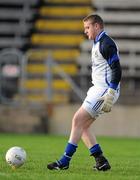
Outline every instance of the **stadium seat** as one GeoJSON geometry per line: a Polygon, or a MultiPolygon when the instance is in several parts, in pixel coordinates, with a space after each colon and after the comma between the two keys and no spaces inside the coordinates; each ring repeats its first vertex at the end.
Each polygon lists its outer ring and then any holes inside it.
{"type": "Polygon", "coordinates": [[[35,34],[33,35],[32,36],[31,42],[34,46],[35,44],[40,45],[55,45],[59,46],[60,45],[64,45],[77,46],[84,40],[83,36],[79,35],[58,35],[60,34],[56,35],[49,35],[39,34],[35,34]]]}
{"type": "Polygon", "coordinates": [[[57,30],[62,31],[62,29],[64,29],[70,31],[76,31],[80,32],[78,31],[82,32],[83,30],[83,26],[82,21],[77,20],[69,21],[65,20],[61,21],[53,20],[49,21],[42,19],[41,19],[37,21],[35,25],[35,27],[39,30],[43,31],[44,30],[51,31],[55,31],[55,30],[57,26],[57,30]]]}
{"type": "Polygon", "coordinates": [[[29,55],[29,61],[33,60],[36,61],[42,61],[46,60],[49,54],[50,53],[51,53],[53,58],[57,61],[71,62],[75,62],[77,57],[79,56],[80,52],[76,49],[68,49],[70,50],[64,49],[59,49],[61,50],[57,49],[52,51],[51,49],[40,49],[36,50],[30,49],[30,51],[28,51],[29,55]]]}
{"type": "Polygon", "coordinates": [[[132,8],[130,9],[136,8],[140,6],[140,1],[138,0],[131,1],[127,0],[119,0],[115,1],[109,0],[92,0],[94,6],[95,6],[100,10],[107,9],[105,8],[109,9],[114,8],[112,9],[116,8],[120,10],[123,9],[127,9],[132,8]]]}
{"type": "Polygon", "coordinates": [[[72,7],[73,8],[66,6],[68,7],[63,7],[64,6],[60,7],[42,7],[40,10],[40,14],[43,16],[57,16],[57,17],[66,16],[66,15],[70,17],[78,16],[81,17],[87,15],[90,11],[91,13],[91,8],[89,7],[74,7],[76,6],[72,7]]]}
{"type": "Polygon", "coordinates": [[[48,2],[61,4],[64,3],[62,4],[66,3],[65,4],[69,3],[67,4],[72,3],[72,4],[75,3],[75,4],[79,3],[79,5],[82,3],[86,4],[89,3],[90,5],[91,1],[92,0],[85,0],[87,1],[83,0],[75,0],[77,1],[73,0],[44,0],[44,2],[48,2]]]}
{"type": "MultiPolygon", "coordinates": [[[[26,96],[26,100],[30,102],[31,103],[35,104],[39,104],[48,103],[50,98],[43,94],[38,94],[39,93],[35,94],[29,94],[26,96]]],[[[51,103],[58,104],[60,104],[60,102],[63,103],[67,103],[69,102],[69,98],[68,94],[63,94],[65,93],[61,94],[60,93],[53,95],[53,96],[51,100],[51,103]]]]}
{"type": "MultiPolygon", "coordinates": [[[[77,73],[77,66],[74,64],[61,64],[61,66],[60,64],[58,68],[58,66],[53,66],[52,69],[52,73],[57,74],[59,74],[60,70],[65,72],[66,73],[70,75],[76,75],[77,73]]],[[[46,65],[42,64],[30,64],[27,66],[27,70],[26,68],[27,73],[34,74],[47,74],[48,69],[46,65]]]]}
{"type": "MultiPolygon", "coordinates": [[[[25,82],[24,86],[26,87],[24,88],[31,89],[39,90],[39,89],[41,90],[49,88],[48,87],[48,83],[46,78],[46,80],[44,79],[34,79],[36,80],[32,79],[29,79],[29,80],[25,82]]],[[[55,90],[61,90],[66,91],[70,90],[70,86],[67,82],[62,80],[63,79],[56,79],[58,80],[54,80],[52,83],[52,88],[55,90]]]]}
{"type": "Polygon", "coordinates": [[[106,24],[107,23],[119,23],[117,24],[122,23],[134,23],[132,22],[138,23],[139,21],[139,14],[140,14],[139,12],[135,12],[135,10],[133,13],[125,12],[125,11],[117,13],[117,17],[116,14],[116,12],[112,12],[112,10],[110,13],[110,11],[106,13],[107,12],[97,11],[97,13],[101,15],[103,18],[106,24]]]}
{"type": "Polygon", "coordinates": [[[129,25],[121,26],[123,25],[116,25],[118,26],[114,25],[106,25],[105,31],[106,30],[110,36],[118,38],[125,38],[123,37],[127,38],[131,38],[140,37],[140,27],[136,25],[131,26],[129,25]]]}

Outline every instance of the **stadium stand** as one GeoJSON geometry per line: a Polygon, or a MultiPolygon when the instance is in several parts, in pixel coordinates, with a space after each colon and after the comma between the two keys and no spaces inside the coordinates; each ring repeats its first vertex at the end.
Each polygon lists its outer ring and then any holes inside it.
{"type": "Polygon", "coordinates": [[[8,101],[14,98],[15,94],[19,94],[19,89],[21,76],[22,58],[29,40],[29,38],[32,27],[36,12],[36,8],[37,8],[39,4],[39,0],[29,0],[31,1],[23,0],[0,0],[0,70],[1,68],[0,75],[1,82],[0,87],[0,103],[3,103],[4,101],[8,101]]]}
{"type": "MultiPolygon", "coordinates": [[[[14,49],[21,50],[23,56],[20,58],[23,59],[24,57],[24,64],[23,75],[24,79],[22,83],[21,91],[27,95],[27,101],[36,102],[36,98],[37,99],[42,102],[47,102],[46,93],[52,91],[49,95],[54,94],[53,102],[68,102],[70,99],[70,95],[71,89],[68,81],[63,79],[64,77],[68,79],[72,82],[72,86],[74,87],[73,81],[78,73],[78,69],[76,60],[79,55],[79,45],[84,39],[81,19],[91,11],[91,0],[83,1],[85,0],[76,0],[78,1],[70,0],[11,0],[0,0],[0,58],[3,60],[2,51],[7,49],[7,55],[9,50],[14,51],[14,49]],[[48,64],[48,58],[58,64],[59,68],[57,65],[48,64]],[[51,76],[52,84],[48,78],[49,76],[51,76]],[[51,75],[48,74],[52,68],[51,75]],[[51,89],[47,90],[50,85],[51,89]]],[[[25,95],[23,100],[26,100],[25,95]]]]}
{"type": "Polygon", "coordinates": [[[39,0],[29,0],[31,1],[25,0],[0,0],[0,49],[7,48],[13,48],[24,49],[24,48],[28,42],[29,37],[31,29],[32,29],[33,22],[36,12],[36,8],[38,5],[39,0]]]}
{"type": "MultiPolygon", "coordinates": [[[[120,0],[116,1],[108,0],[95,0],[91,2],[96,11],[95,13],[99,14],[103,17],[105,24],[105,29],[108,33],[110,35],[114,38],[118,46],[120,51],[120,55],[121,63],[123,71],[122,85],[122,89],[120,101],[122,103],[135,103],[139,102],[137,95],[139,95],[139,89],[140,73],[140,17],[140,1],[136,0],[132,1],[126,0],[120,0]],[[135,95],[136,98],[134,98],[134,93],[135,95]]],[[[81,42],[80,50],[81,48],[81,53],[77,60],[79,64],[80,67],[81,65],[81,77],[88,76],[89,67],[90,63],[90,50],[92,46],[92,41],[85,40],[82,44],[81,42]]],[[[86,80],[84,77],[85,82],[86,84],[86,80]]]]}
{"type": "Polygon", "coordinates": [[[82,0],[74,1],[76,0],[44,0],[38,11],[38,17],[35,22],[33,32],[31,36],[30,47],[28,51],[28,57],[26,73],[27,73],[25,87],[30,95],[29,97],[31,101],[42,100],[46,101],[48,99],[44,97],[44,92],[48,90],[48,69],[51,73],[52,83],[50,84],[51,88],[52,95],[52,99],[53,103],[62,102],[60,103],[72,101],[71,88],[67,81],[63,76],[67,76],[73,83],[78,73],[77,61],[76,60],[80,53],[79,48],[80,44],[84,39],[83,33],[83,29],[81,19],[89,13],[91,12],[91,1],[89,0],[86,1],[82,0]],[[51,72],[48,62],[48,57],[51,61],[52,65],[51,72]],[[38,91],[40,91],[40,97],[43,98],[38,98],[38,91]],[[53,62],[57,63],[56,67],[53,62]]]}
{"type": "Polygon", "coordinates": [[[29,94],[27,99],[33,101],[37,99],[41,99],[41,101],[46,101],[45,94],[50,84],[51,90],[54,94],[55,98],[53,98],[53,102],[66,102],[73,101],[75,97],[71,92],[71,88],[67,80],[64,80],[62,76],[65,73],[80,86],[82,90],[86,92],[87,88],[90,84],[90,50],[92,46],[92,42],[87,41],[83,35],[83,29],[82,18],[91,12],[99,13],[103,18],[105,22],[105,29],[115,40],[120,50],[121,63],[123,69],[122,92],[122,100],[124,96],[125,102],[133,100],[133,94],[139,94],[140,64],[139,60],[140,56],[140,4],[139,0],[130,1],[128,0],[120,0],[116,1],[108,0],[76,0],[41,0],[43,1],[35,0],[0,0],[0,50],[7,48],[17,48],[25,53],[25,78],[24,83],[22,83],[24,91],[29,94]],[[52,83],[51,85],[48,79],[48,75],[51,68],[46,66],[53,66],[51,72],[52,83]],[[56,63],[59,67],[53,64],[47,64],[48,58],[56,63]],[[43,98],[36,97],[38,96],[43,98]]]}

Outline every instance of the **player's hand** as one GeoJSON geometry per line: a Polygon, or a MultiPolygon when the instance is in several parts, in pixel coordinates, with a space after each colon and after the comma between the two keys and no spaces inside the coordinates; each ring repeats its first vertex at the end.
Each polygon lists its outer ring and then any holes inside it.
{"type": "Polygon", "coordinates": [[[103,100],[103,102],[101,110],[105,112],[110,112],[113,105],[114,98],[115,94],[115,90],[111,88],[109,88],[106,94],[102,96],[99,100],[103,100]]]}

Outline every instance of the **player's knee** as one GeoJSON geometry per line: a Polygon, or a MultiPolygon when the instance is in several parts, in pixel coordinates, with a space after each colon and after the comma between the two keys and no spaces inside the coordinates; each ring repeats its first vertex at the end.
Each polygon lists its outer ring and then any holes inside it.
{"type": "Polygon", "coordinates": [[[73,123],[72,121],[73,127],[77,128],[81,128],[84,127],[84,119],[79,117],[77,114],[73,119],[73,123]]]}

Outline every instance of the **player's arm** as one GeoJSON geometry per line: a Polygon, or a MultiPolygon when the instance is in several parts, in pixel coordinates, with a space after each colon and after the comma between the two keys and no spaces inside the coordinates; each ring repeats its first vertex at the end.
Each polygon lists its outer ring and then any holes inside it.
{"type": "Polygon", "coordinates": [[[116,45],[112,39],[108,37],[107,37],[103,39],[100,44],[100,51],[103,56],[106,60],[112,71],[111,77],[111,81],[109,87],[114,89],[115,90],[116,90],[119,83],[121,79],[121,73],[120,58],[118,54],[118,51],[116,45]]]}
{"type": "Polygon", "coordinates": [[[100,99],[104,100],[103,106],[102,109],[105,112],[110,112],[113,104],[115,93],[116,90],[121,79],[121,68],[118,54],[116,45],[115,44],[111,39],[107,39],[101,43],[101,52],[103,56],[107,61],[112,71],[111,76],[111,81],[109,85],[109,87],[107,93],[100,99]]]}

